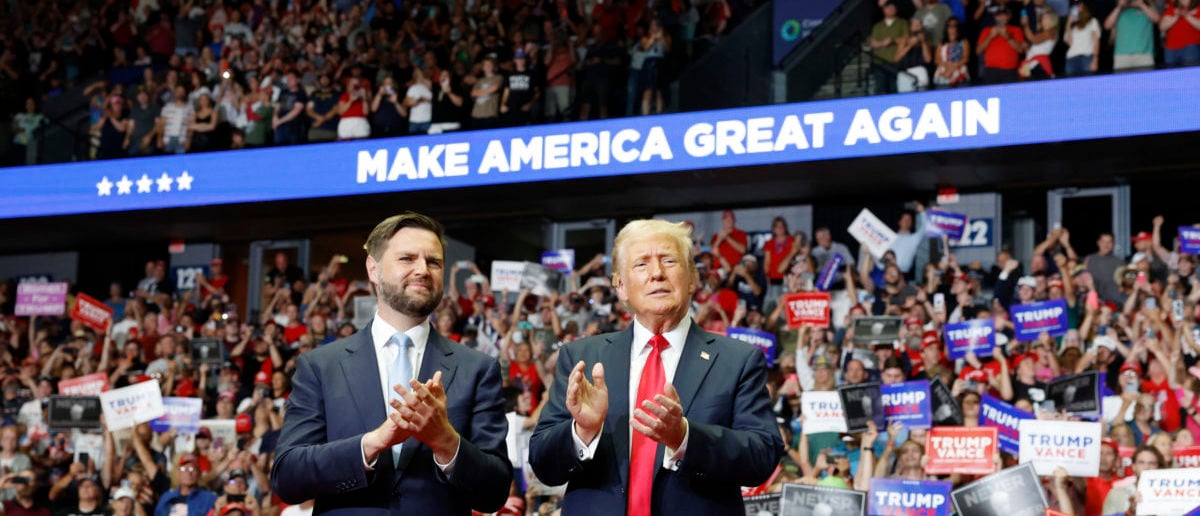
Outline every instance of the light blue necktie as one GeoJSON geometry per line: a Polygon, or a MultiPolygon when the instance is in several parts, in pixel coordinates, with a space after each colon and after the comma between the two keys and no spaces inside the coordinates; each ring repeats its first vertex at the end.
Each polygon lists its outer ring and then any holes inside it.
{"type": "MultiPolygon", "coordinates": [[[[411,340],[405,333],[398,333],[389,338],[388,344],[397,346],[398,350],[395,357],[389,367],[388,374],[389,407],[391,400],[399,400],[403,403],[401,395],[394,390],[393,386],[400,384],[405,390],[409,389],[408,383],[413,376],[412,365],[408,356],[408,351],[412,344],[411,340]]],[[[394,467],[397,466],[403,444],[392,445],[394,467]]]]}

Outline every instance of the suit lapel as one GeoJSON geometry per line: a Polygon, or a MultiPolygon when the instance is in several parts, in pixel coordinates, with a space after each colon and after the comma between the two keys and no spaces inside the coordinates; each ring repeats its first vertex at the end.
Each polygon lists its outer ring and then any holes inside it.
{"type": "MultiPolygon", "coordinates": [[[[627,486],[630,451],[630,436],[629,389],[633,331],[632,326],[624,331],[610,336],[607,344],[602,351],[600,362],[604,364],[606,384],[609,392],[609,406],[605,424],[612,430],[613,442],[614,462],[620,475],[621,486],[627,486]]],[[[587,374],[591,372],[589,364],[587,374]]]]}
{"type": "MultiPolygon", "coordinates": [[[[436,371],[442,371],[442,379],[443,389],[448,393],[456,371],[456,365],[453,359],[454,350],[452,342],[446,339],[431,328],[420,367],[416,377],[418,381],[424,382],[432,378],[436,371]]],[[[394,476],[394,483],[398,485],[408,465],[419,449],[428,448],[415,438],[409,438],[402,447],[400,457],[396,467],[398,474],[394,476]]]]}
{"type": "MultiPolygon", "coordinates": [[[[695,398],[698,390],[713,363],[717,360],[718,350],[712,344],[715,340],[713,335],[705,331],[693,322],[690,328],[674,375],[673,384],[679,396],[684,415],[687,416],[695,398]]],[[[666,447],[659,445],[656,464],[662,464],[666,447]]]]}
{"type": "Polygon", "coordinates": [[[354,334],[351,341],[346,348],[347,357],[340,362],[351,399],[356,407],[361,430],[365,433],[375,428],[386,416],[384,401],[381,389],[382,381],[379,376],[377,357],[371,337],[370,324],[366,328],[354,334]]]}

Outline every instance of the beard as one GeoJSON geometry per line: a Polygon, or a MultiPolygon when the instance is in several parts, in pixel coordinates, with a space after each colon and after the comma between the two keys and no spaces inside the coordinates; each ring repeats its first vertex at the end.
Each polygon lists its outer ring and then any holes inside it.
{"type": "Polygon", "coordinates": [[[405,293],[407,282],[398,285],[381,279],[379,283],[379,291],[384,302],[392,309],[399,313],[412,317],[428,317],[441,302],[443,292],[440,284],[427,283],[430,292],[424,297],[409,295],[405,293]]]}

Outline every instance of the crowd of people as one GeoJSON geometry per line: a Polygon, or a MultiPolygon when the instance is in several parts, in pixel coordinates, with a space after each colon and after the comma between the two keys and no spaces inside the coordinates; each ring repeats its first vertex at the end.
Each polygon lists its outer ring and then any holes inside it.
{"type": "Polygon", "coordinates": [[[1049,0],[983,0],[970,3],[962,0],[880,0],[882,18],[872,26],[868,43],[874,57],[872,71],[875,93],[890,93],[935,87],[952,87],[973,83],[993,84],[1068,76],[1086,76],[1110,69],[1117,72],[1200,64],[1200,9],[1193,0],[1120,0],[1116,2],[1049,0]],[[1101,60],[1102,55],[1111,57],[1111,68],[1101,60]]]}
{"type": "Polygon", "coordinates": [[[671,2],[575,0],[416,1],[318,0],[282,2],[163,0],[144,2],[7,2],[0,6],[0,108],[5,130],[12,130],[8,164],[37,164],[39,131],[54,122],[43,114],[43,104],[73,88],[82,88],[90,103],[91,157],[99,159],[388,136],[661,113],[670,100],[670,84],[728,28],[760,2],[752,0],[675,0],[671,2]]]}
{"type": "MultiPolygon", "coordinates": [[[[1068,228],[1054,228],[1024,264],[1005,250],[989,265],[959,263],[951,247],[933,244],[932,260],[923,260],[925,206],[917,203],[897,221],[897,242],[878,260],[832,239],[829,228],[817,228],[811,236],[790,230],[786,218],[776,217],[761,248],[753,245],[731,210],[724,213],[721,227],[694,243],[698,288],[692,298],[691,317],[701,328],[720,335],[740,326],[774,333],[778,342],[766,384],[787,452],[765,490],[778,491],[783,483],[806,483],[866,490],[870,478],[930,479],[923,469],[926,430],[894,425],[853,434],[804,433],[800,394],[871,381],[895,383],[913,379],[939,379],[951,389],[967,427],[979,425],[980,397],[987,394],[1048,420],[1077,420],[1077,416],[1044,404],[1049,380],[1086,371],[1106,372],[1104,390],[1122,401],[1119,412],[1102,416],[1103,442],[1099,477],[1046,476],[1042,478],[1052,508],[1071,515],[1124,514],[1136,503],[1132,482],[1145,469],[1173,467],[1174,450],[1195,444],[1200,422],[1196,416],[1200,377],[1189,369],[1200,360],[1196,321],[1200,287],[1194,257],[1162,242],[1163,218],[1132,238],[1132,256],[1117,256],[1112,234],[1094,235],[1097,252],[1080,257],[1068,228]],[[818,274],[838,254],[845,263],[833,283],[831,325],[788,328],[780,299],[790,293],[816,290],[818,274]],[[1016,304],[1065,299],[1070,329],[1063,336],[1019,340],[1009,315],[1016,304]],[[998,334],[992,356],[949,361],[944,326],[973,319],[991,319],[998,334]],[[904,318],[896,340],[877,347],[855,344],[853,321],[882,314],[904,318]]],[[[303,271],[278,252],[262,278],[262,310],[251,320],[242,319],[229,295],[234,281],[217,258],[191,291],[174,291],[159,260],[145,263],[145,277],[129,295],[115,282],[106,297],[91,293],[115,311],[107,332],[94,332],[68,317],[13,317],[13,290],[0,290],[3,318],[3,425],[0,429],[0,494],[6,513],[59,514],[166,514],[186,505],[190,514],[298,514],[311,509],[311,503],[284,507],[267,482],[299,356],[356,332],[355,297],[375,295],[373,283],[352,280],[345,255],[336,255],[313,271],[303,271]],[[236,421],[237,440],[216,442],[208,429],[194,435],[194,448],[181,450],[177,431],[154,432],[147,423],[122,432],[103,431],[104,453],[79,461],[75,434],[47,426],[47,403],[59,383],[100,371],[112,388],[157,381],[163,395],[203,399],[203,417],[236,421]],[[200,361],[192,351],[198,338],[222,343],[224,362],[200,361]]],[[[564,490],[540,483],[528,465],[528,442],[554,384],[559,350],[576,339],[629,328],[633,317],[611,284],[604,255],[595,257],[569,274],[562,290],[548,295],[493,290],[483,269],[468,261],[448,266],[446,295],[428,317],[437,333],[500,361],[509,430],[508,454],[516,474],[504,514],[551,514],[564,490]]],[[[1014,466],[1017,458],[1004,452],[996,467],[1014,466]]],[[[948,479],[960,486],[974,477],[955,474],[948,479]]]]}

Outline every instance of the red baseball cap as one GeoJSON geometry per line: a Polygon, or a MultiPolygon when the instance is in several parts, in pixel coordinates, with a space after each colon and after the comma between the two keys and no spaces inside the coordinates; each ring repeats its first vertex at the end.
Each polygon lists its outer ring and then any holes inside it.
{"type": "Polygon", "coordinates": [[[932,331],[926,331],[922,337],[921,346],[922,349],[933,346],[940,346],[941,343],[937,333],[931,330],[932,331]]]}
{"type": "Polygon", "coordinates": [[[1133,371],[1140,377],[1142,374],[1142,368],[1140,364],[1135,360],[1126,360],[1120,369],[1120,373],[1124,373],[1126,371],[1133,371]]]}
{"type": "Polygon", "coordinates": [[[249,433],[253,427],[251,416],[248,414],[244,413],[239,415],[235,418],[235,431],[238,433],[249,433]]]}
{"type": "Polygon", "coordinates": [[[923,324],[920,318],[914,317],[910,317],[905,320],[905,324],[906,326],[917,325],[919,326],[923,324]]]}
{"type": "Polygon", "coordinates": [[[1102,446],[1108,446],[1112,448],[1115,452],[1119,452],[1119,446],[1117,442],[1113,439],[1109,437],[1104,437],[1101,441],[1102,446]]]}
{"type": "Polygon", "coordinates": [[[254,380],[256,384],[270,384],[270,378],[268,374],[264,371],[259,371],[255,376],[254,380]]]}
{"type": "Polygon", "coordinates": [[[1131,238],[1131,241],[1134,242],[1148,241],[1152,240],[1152,235],[1145,231],[1140,231],[1131,238]]]}

